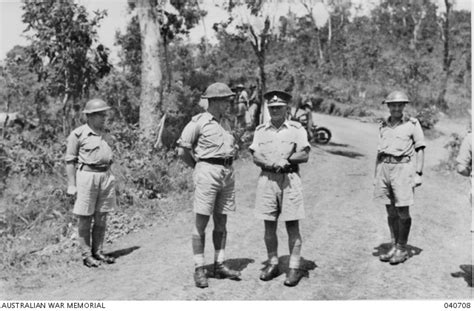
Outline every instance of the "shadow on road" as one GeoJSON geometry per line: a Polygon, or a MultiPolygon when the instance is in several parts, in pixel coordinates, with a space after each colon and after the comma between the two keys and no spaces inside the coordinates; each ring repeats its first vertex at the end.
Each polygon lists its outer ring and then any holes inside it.
{"type": "MultiPolygon", "coordinates": [[[[374,248],[375,250],[372,254],[373,256],[378,257],[383,254],[387,254],[390,249],[392,244],[390,243],[383,243],[378,246],[374,248]]],[[[412,257],[418,255],[423,251],[422,249],[411,245],[407,245],[407,250],[409,254],[409,257],[412,257]]]]}
{"type": "Polygon", "coordinates": [[[334,150],[328,149],[330,150],[325,150],[329,153],[333,154],[347,157],[351,158],[355,158],[364,157],[365,155],[354,151],[346,150],[334,150]]]}
{"type": "MultiPolygon", "coordinates": [[[[242,272],[250,263],[254,263],[256,261],[255,260],[248,258],[237,258],[233,259],[229,259],[224,261],[224,262],[230,269],[242,272]]],[[[214,264],[210,264],[203,267],[208,271],[208,277],[213,278],[215,278],[214,273],[214,264]]]]}
{"type": "Polygon", "coordinates": [[[135,246],[131,247],[107,253],[107,255],[108,255],[115,258],[121,257],[127,255],[140,248],[139,246],[135,246]]]}
{"type": "Polygon", "coordinates": [[[469,287],[473,287],[473,275],[472,273],[473,269],[473,265],[460,265],[460,267],[461,271],[451,273],[451,276],[456,278],[460,278],[460,277],[464,278],[464,279],[469,287]]]}
{"type": "MultiPolygon", "coordinates": [[[[302,257],[301,256],[300,270],[304,271],[303,272],[303,276],[309,278],[309,271],[314,269],[318,267],[317,266],[314,261],[307,260],[302,257]]],[[[289,269],[289,255],[284,255],[286,256],[280,256],[279,259],[279,265],[278,263],[279,272],[278,276],[282,274],[287,274],[289,269]]],[[[261,268],[262,272],[269,263],[268,259],[265,261],[261,263],[265,266],[261,268]]]]}
{"type": "Polygon", "coordinates": [[[330,142],[326,145],[329,146],[343,147],[347,147],[349,146],[348,144],[338,143],[330,142]]]}

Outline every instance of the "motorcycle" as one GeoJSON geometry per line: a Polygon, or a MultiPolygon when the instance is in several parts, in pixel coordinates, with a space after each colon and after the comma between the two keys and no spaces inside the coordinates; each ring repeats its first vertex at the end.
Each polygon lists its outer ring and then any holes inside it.
{"type": "Polygon", "coordinates": [[[308,137],[311,137],[310,142],[321,144],[325,144],[329,143],[330,139],[331,139],[332,135],[331,131],[327,128],[325,127],[321,127],[314,124],[312,126],[310,130],[311,130],[311,135],[309,134],[308,129],[308,124],[306,115],[302,115],[298,117],[292,117],[292,119],[301,123],[308,133],[308,137]]]}

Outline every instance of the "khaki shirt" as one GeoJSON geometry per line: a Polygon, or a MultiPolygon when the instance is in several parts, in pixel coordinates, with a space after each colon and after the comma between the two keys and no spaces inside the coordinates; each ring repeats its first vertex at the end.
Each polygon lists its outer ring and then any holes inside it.
{"type": "Polygon", "coordinates": [[[389,118],[381,122],[379,130],[380,138],[378,148],[378,152],[394,156],[413,156],[416,149],[426,146],[422,129],[419,121],[415,118],[409,118],[403,117],[402,122],[392,127],[389,124],[389,118]]]}
{"type": "Polygon", "coordinates": [[[203,112],[193,117],[191,121],[184,128],[180,138],[177,143],[180,147],[190,149],[194,151],[194,155],[197,159],[210,158],[223,158],[232,157],[235,155],[236,147],[234,138],[230,131],[225,129],[209,112],[203,112]]]}
{"type": "Polygon", "coordinates": [[[65,158],[66,162],[77,162],[81,164],[104,166],[112,164],[113,153],[111,148],[103,136],[96,133],[86,124],[85,124],[72,131],[67,140],[67,146],[65,158]]]}
{"type": "Polygon", "coordinates": [[[276,161],[287,158],[294,152],[299,152],[306,149],[310,149],[310,145],[308,141],[306,131],[299,122],[286,120],[278,130],[270,121],[256,128],[252,144],[249,147],[252,151],[261,153],[270,160],[276,161]]]}
{"type": "Polygon", "coordinates": [[[467,168],[471,171],[472,171],[472,133],[468,133],[463,140],[460,147],[459,153],[456,159],[457,163],[467,168]]]}
{"type": "Polygon", "coordinates": [[[243,91],[239,94],[238,99],[238,103],[245,103],[247,106],[249,101],[248,97],[248,93],[244,90],[241,90],[243,91]]]}

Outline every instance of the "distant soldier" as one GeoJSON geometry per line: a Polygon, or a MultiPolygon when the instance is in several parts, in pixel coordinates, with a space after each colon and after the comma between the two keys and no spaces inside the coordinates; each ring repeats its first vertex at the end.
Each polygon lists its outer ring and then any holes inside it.
{"type": "Polygon", "coordinates": [[[84,264],[88,267],[98,267],[101,262],[110,264],[115,262],[115,258],[104,254],[102,250],[105,237],[107,213],[113,211],[116,207],[115,184],[115,177],[111,174],[110,169],[112,162],[113,154],[108,137],[105,133],[104,127],[107,110],[111,108],[101,99],[93,99],[87,102],[83,112],[87,118],[87,123],[73,130],[67,139],[66,162],[66,170],[68,182],[67,194],[76,196],[73,213],[79,217],[78,230],[79,243],[81,250],[84,264]]]}
{"type": "Polygon", "coordinates": [[[294,114],[292,118],[298,121],[306,128],[308,136],[309,141],[312,141],[312,135],[313,119],[312,112],[313,106],[311,100],[307,99],[308,100],[301,100],[301,102],[296,109],[294,114]]]}
{"type": "Polygon", "coordinates": [[[237,98],[237,102],[236,121],[236,127],[238,128],[245,129],[247,124],[246,116],[248,113],[248,104],[249,100],[248,95],[243,84],[239,84],[235,87],[237,94],[236,93],[237,98]]]}
{"type": "Polygon", "coordinates": [[[224,264],[227,229],[226,231],[227,214],[235,210],[235,183],[234,170],[232,165],[236,150],[234,139],[229,127],[224,124],[224,116],[235,93],[224,83],[214,83],[209,86],[202,97],[208,100],[208,106],[207,111],[194,116],[184,129],[178,142],[178,154],[185,163],[194,169],[193,177],[194,183],[194,202],[195,224],[192,239],[195,269],[194,278],[196,286],[202,288],[208,287],[208,281],[204,266],[205,262],[204,258],[205,230],[211,215],[213,216],[214,226],[212,237],[215,250],[214,275],[220,278],[239,279],[240,273],[229,268],[224,264]]]}
{"type": "Polygon", "coordinates": [[[400,91],[394,91],[382,102],[386,103],[390,112],[390,116],[381,122],[379,130],[380,138],[377,153],[375,176],[375,198],[381,198],[386,200],[386,208],[388,215],[388,225],[390,230],[392,246],[388,253],[380,256],[381,261],[397,264],[405,261],[410,256],[406,248],[412,221],[409,211],[409,207],[414,204],[414,188],[421,185],[423,172],[425,143],[424,136],[420,123],[416,118],[410,118],[403,115],[404,106],[410,102],[406,94],[400,91]]]}
{"type": "MultiPolygon", "coordinates": [[[[470,131],[464,138],[461,144],[458,156],[456,159],[457,165],[456,169],[458,173],[464,176],[468,177],[472,177],[472,134],[470,131]]],[[[474,213],[471,213],[471,219],[472,217],[471,226],[471,232],[474,232],[474,213]]],[[[471,191],[470,200],[471,206],[472,208],[472,193],[471,191]]],[[[471,184],[473,179],[470,178],[471,184]]],[[[472,185],[471,188],[472,190],[472,185]]]]}
{"type": "Polygon", "coordinates": [[[272,91],[265,94],[263,98],[267,99],[271,120],[257,127],[250,149],[253,155],[254,163],[262,169],[258,181],[255,208],[255,214],[257,218],[264,220],[265,232],[264,239],[268,255],[269,263],[260,275],[260,280],[269,281],[279,275],[277,247],[278,243],[277,232],[277,220],[285,221],[288,236],[290,256],[288,274],[284,282],[286,286],[296,286],[302,277],[302,271],[300,266],[302,241],[299,229],[299,220],[304,218],[304,211],[302,187],[299,172],[299,164],[308,161],[310,148],[306,132],[299,122],[287,120],[288,104],[291,99],[291,95],[282,91],[272,91]]]}

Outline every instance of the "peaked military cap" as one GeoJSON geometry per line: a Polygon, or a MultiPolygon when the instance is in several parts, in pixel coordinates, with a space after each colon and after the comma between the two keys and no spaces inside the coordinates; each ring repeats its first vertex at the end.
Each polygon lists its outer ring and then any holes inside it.
{"type": "Polygon", "coordinates": [[[288,104],[292,97],[290,94],[283,91],[276,90],[272,90],[264,94],[264,100],[265,98],[268,102],[267,107],[273,106],[283,106],[288,104]]]}

